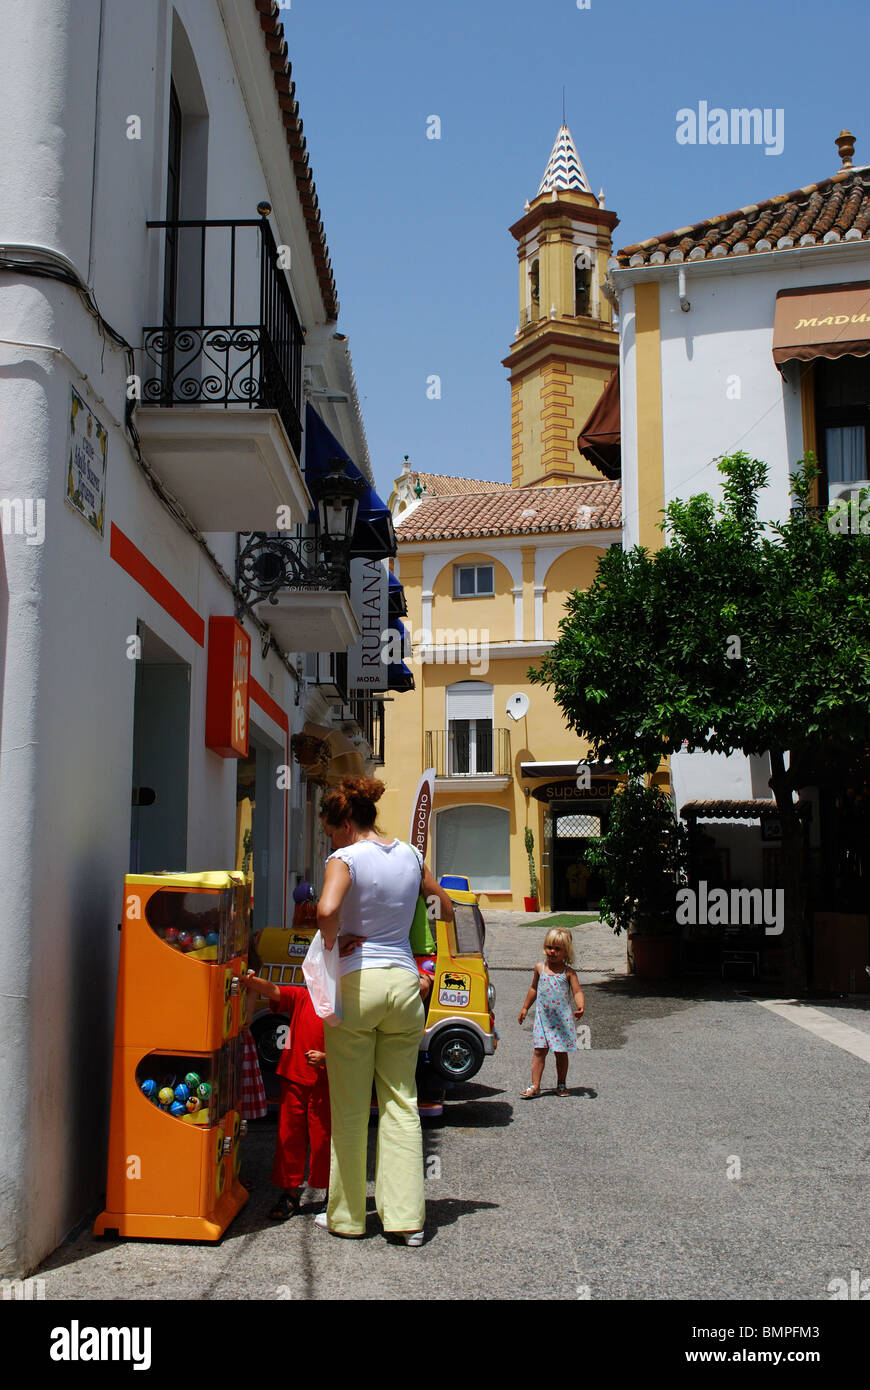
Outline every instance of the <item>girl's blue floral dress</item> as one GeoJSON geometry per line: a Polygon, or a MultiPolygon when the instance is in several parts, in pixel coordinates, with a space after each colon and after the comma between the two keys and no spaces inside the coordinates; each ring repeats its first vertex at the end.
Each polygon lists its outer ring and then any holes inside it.
{"type": "Polygon", "coordinates": [[[546,1047],[555,1052],[567,1052],[577,1050],[576,1031],[573,996],[567,973],[553,974],[545,965],[539,977],[535,1018],[533,1033],[533,1047],[546,1047]]]}

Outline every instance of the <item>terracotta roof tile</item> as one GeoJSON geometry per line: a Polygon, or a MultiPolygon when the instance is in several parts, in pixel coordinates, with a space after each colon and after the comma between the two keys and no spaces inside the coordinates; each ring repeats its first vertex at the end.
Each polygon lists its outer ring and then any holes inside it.
{"type": "Polygon", "coordinates": [[[621,524],[621,491],[619,483],[597,483],[517,489],[509,488],[450,497],[425,499],[395,525],[399,542],[502,536],[619,528],[621,524]]]}
{"type": "Polygon", "coordinates": [[[461,495],[510,489],[511,484],[506,482],[479,480],[453,476],[427,473],[419,473],[415,471],[413,475],[424,489],[426,494],[431,497],[461,495]]]}
{"type": "Polygon", "coordinates": [[[826,236],[831,241],[867,239],[870,225],[870,166],[844,168],[822,182],[722,215],[623,248],[616,253],[618,268],[625,268],[748,254],[759,254],[798,245],[806,238],[805,245],[822,244],[826,236]]]}

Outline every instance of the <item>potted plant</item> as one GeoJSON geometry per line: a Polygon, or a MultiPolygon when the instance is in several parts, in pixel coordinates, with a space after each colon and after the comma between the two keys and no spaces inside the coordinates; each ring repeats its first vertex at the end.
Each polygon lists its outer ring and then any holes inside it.
{"type": "Polygon", "coordinates": [[[534,837],[531,827],[525,826],[525,847],[528,857],[530,881],[530,895],[524,898],[525,911],[530,912],[538,912],[537,882],[534,858],[534,837]]]}
{"type": "Polygon", "coordinates": [[[633,779],[613,798],[609,823],[601,838],[587,848],[587,861],[602,875],[605,887],[600,902],[600,915],[617,934],[626,931],[629,968],[642,977],[652,979],[666,978],[675,972],[678,931],[676,919],[676,889],[685,880],[687,832],[676,818],[670,798],[659,788],[633,779]]]}

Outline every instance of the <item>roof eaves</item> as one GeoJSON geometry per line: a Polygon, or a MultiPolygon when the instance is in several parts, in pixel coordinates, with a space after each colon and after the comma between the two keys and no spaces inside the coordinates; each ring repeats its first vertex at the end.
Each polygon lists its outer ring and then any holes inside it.
{"type": "Polygon", "coordinates": [[[295,181],[306,224],[324,309],[327,320],[337,320],[339,311],[337,291],[313,177],[310,168],[298,103],[295,99],[295,83],[291,81],[292,66],[288,59],[283,24],[279,21],[280,9],[275,0],[252,0],[264,38],[264,44],[270,64],[295,181]]]}

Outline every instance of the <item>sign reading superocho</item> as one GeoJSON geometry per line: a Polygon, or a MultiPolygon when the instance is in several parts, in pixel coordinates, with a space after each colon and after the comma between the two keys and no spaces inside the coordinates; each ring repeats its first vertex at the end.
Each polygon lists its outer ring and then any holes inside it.
{"type": "Polygon", "coordinates": [[[584,802],[592,800],[610,799],[618,784],[616,779],[596,779],[591,781],[589,786],[578,788],[574,779],[559,779],[533,789],[532,796],[543,802],[559,801],[572,802],[584,802]]]}

